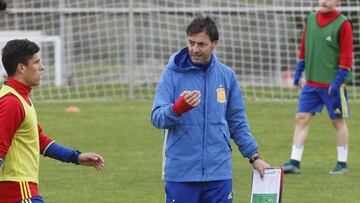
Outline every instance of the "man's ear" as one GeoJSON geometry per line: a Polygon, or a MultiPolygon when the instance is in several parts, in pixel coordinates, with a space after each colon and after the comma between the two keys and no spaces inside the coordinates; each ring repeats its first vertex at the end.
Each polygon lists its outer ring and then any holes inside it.
{"type": "Polygon", "coordinates": [[[217,49],[218,43],[218,41],[214,41],[213,43],[212,41],[212,49],[213,51],[216,47],[217,49]]]}
{"type": "Polygon", "coordinates": [[[24,65],[25,64],[19,63],[16,68],[16,72],[19,73],[23,74],[25,72],[26,66],[24,65]]]}

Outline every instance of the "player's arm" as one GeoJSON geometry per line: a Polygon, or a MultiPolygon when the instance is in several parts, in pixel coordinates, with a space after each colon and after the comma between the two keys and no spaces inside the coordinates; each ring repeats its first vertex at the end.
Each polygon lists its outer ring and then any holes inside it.
{"type": "Polygon", "coordinates": [[[25,114],[24,115],[24,110],[20,102],[17,98],[17,97],[11,94],[10,94],[0,99],[0,124],[1,122],[0,129],[0,169],[4,160],[16,131],[21,124],[24,118],[25,114]]]}
{"type": "Polygon", "coordinates": [[[303,72],[305,68],[305,60],[304,62],[305,56],[305,46],[306,30],[306,26],[302,34],[300,47],[298,55],[298,58],[294,75],[294,79],[293,84],[296,86],[300,86],[300,80],[303,72]]]}
{"type": "Polygon", "coordinates": [[[73,163],[79,165],[91,166],[95,167],[98,171],[102,169],[104,165],[104,161],[102,157],[99,155],[95,153],[91,152],[82,153],[78,150],[67,148],[57,143],[50,138],[48,137],[44,134],[40,125],[38,125],[39,136],[40,146],[40,152],[45,156],[64,162],[69,163],[73,163]]]}
{"type": "Polygon", "coordinates": [[[345,21],[347,22],[344,22],[340,30],[339,38],[340,52],[340,57],[339,68],[342,69],[346,69],[351,70],[353,58],[353,40],[352,25],[350,21],[345,21]]]}
{"type": "Polygon", "coordinates": [[[43,131],[40,125],[38,125],[39,138],[40,146],[40,152],[45,156],[64,162],[70,163],[79,164],[78,159],[78,155],[82,153],[80,151],[67,148],[64,147],[54,141],[43,133],[43,131]]]}
{"type": "Polygon", "coordinates": [[[339,92],[340,87],[346,80],[350,71],[351,71],[352,64],[353,46],[353,41],[352,26],[350,22],[351,21],[347,21],[345,22],[344,22],[341,28],[339,37],[340,53],[340,62],[338,66],[339,68],[334,80],[333,80],[329,89],[329,94],[332,95],[337,95],[339,92]]]}
{"type": "Polygon", "coordinates": [[[306,26],[304,26],[304,28],[303,32],[301,36],[301,40],[300,47],[298,55],[298,59],[300,60],[304,60],[305,58],[305,48],[306,32],[306,26]]]}

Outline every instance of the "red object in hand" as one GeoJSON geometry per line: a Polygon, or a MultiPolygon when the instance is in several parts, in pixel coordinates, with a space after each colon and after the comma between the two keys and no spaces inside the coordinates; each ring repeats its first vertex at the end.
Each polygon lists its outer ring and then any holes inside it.
{"type": "Polygon", "coordinates": [[[194,108],[194,107],[190,105],[190,104],[186,102],[185,98],[183,95],[179,97],[179,98],[172,107],[173,111],[179,116],[193,108],[194,108]]]}

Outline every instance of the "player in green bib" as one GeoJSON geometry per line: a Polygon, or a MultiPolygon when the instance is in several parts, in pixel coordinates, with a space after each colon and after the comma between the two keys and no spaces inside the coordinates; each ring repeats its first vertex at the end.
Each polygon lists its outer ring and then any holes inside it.
{"type": "Polygon", "coordinates": [[[353,46],[352,37],[352,26],[350,21],[336,9],[341,0],[318,0],[319,8],[319,12],[313,12],[308,16],[302,38],[299,54],[299,58],[294,76],[294,85],[301,87],[301,76],[303,71],[305,76],[306,82],[302,90],[299,100],[298,109],[296,114],[294,136],[290,161],[286,162],[283,166],[285,173],[300,173],[300,164],[304,148],[304,144],[309,132],[309,124],[312,117],[316,113],[320,113],[325,106],[336,132],[337,148],[337,163],[334,169],[330,170],[330,174],[340,174],[348,172],[347,164],[348,150],[348,129],[344,119],[349,116],[348,100],[347,95],[346,84],[351,81],[352,53],[353,46]]]}

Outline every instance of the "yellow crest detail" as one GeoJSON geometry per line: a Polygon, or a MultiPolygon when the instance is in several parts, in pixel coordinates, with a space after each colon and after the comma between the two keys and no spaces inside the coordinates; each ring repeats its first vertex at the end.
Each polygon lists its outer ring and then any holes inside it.
{"type": "Polygon", "coordinates": [[[337,109],[333,112],[336,114],[341,114],[341,112],[339,108],[335,108],[337,109]]]}
{"type": "Polygon", "coordinates": [[[225,89],[221,87],[220,87],[216,89],[217,93],[217,101],[220,103],[225,103],[226,101],[226,96],[225,89]]]}

